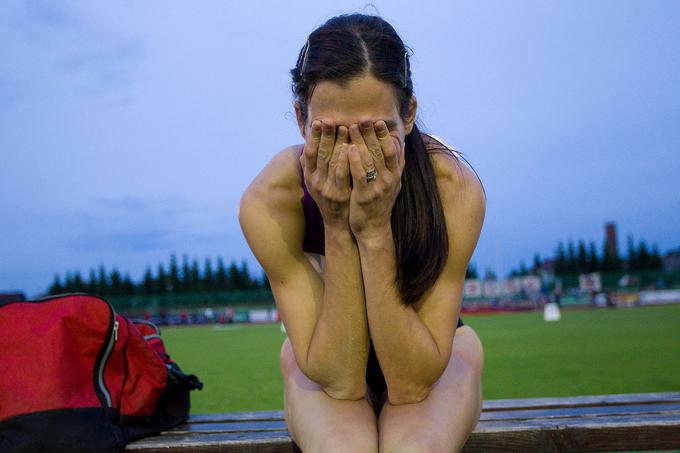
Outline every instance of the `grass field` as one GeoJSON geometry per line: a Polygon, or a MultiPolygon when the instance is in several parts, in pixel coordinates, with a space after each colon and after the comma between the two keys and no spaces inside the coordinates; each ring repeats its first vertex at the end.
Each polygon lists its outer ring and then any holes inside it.
{"type": "MultiPolygon", "coordinates": [[[[562,312],[562,321],[555,323],[545,323],[542,318],[542,312],[477,316],[463,316],[464,322],[474,328],[481,338],[485,348],[484,399],[671,391],[680,391],[680,305],[562,312]]],[[[285,337],[277,325],[234,325],[219,327],[187,327],[165,328],[162,333],[171,355],[186,372],[196,374],[205,384],[203,391],[192,393],[192,413],[279,409],[283,408],[282,385],[278,364],[280,346],[285,337]]]]}

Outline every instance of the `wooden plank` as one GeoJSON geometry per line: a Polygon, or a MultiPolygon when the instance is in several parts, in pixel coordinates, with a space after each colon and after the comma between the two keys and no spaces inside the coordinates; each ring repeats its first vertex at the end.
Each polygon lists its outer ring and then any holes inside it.
{"type": "Polygon", "coordinates": [[[483,402],[483,411],[489,411],[528,408],[572,407],[581,406],[598,406],[622,404],[648,404],[680,402],[680,392],[667,392],[663,393],[621,394],[565,397],[530,398],[524,399],[510,399],[488,400],[483,402]]]}
{"type": "MultiPolygon", "coordinates": [[[[640,405],[628,406],[583,407],[576,410],[572,408],[525,410],[511,411],[499,411],[482,414],[481,421],[549,419],[583,417],[591,417],[655,414],[662,414],[680,416],[680,403],[674,404],[640,405]]],[[[258,431],[286,430],[286,425],[284,420],[268,421],[248,421],[241,421],[193,423],[181,425],[162,434],[218,433],[258,431]]]]}
{"type": "Polygon", "coordinates": [[[206,414],[191,414],[188,421],[190,423],[195,423],[233,421],[244,421],[249,420],[253,421],[258,420],[264,421],[275,420],[284,420],[284,412],[280,410],[275,410],[271,411],[247,412],[220,413],[206,414]]]}
{"type": "MultiPolygon", "coordinates": [[[[465,446],[464,452],[529,451],[590,451],[680,448],[680,391],[670,393],[607,395],[561,398],[541,398],[487,401],[481,419],[465,446]]],[[[220,414],[204,414],[191,416],[189,422],[159,436],[144,439],[130,444],[127,450],[150,452],[181,452],[212,451],[235,452],[247,451],[281,453],[299,452],[287,433],[282,411],[263,411],[220,414]]]]}
{"type": "MultiPolygon", "coordinates": [[[[668,392],[666,393],[654,393],[586,396],[559,398],[540,398],[518,399],[486,400],[483,404],[484,412],[506,410],[540,408],[548,408],[619,405],[632,404],[651,404],[680,402],[680,392],[668,392]]],[[[192,414],[189,418],[189,423],[209,423],[231,421],[260,420],[265,421],[272,420],[284,420],[284,411],[276,410],[274,411],[246,412],[202,414],[192,414]]]]}
{"type": "MultiPolygon", "coordinates": [[[[551,429],[563,426],[586,426],[590,428],[607,427],[621,425],[629,426],[631,422],[641,424],[652,422],[657,423],[661,422],[675,426],[680,426],[680,409],[669,412],[635,413],[631,414],[605,413],[594,416],[587,416],[571,414],[564,414],[560,417],[539,417],[523,419],[502,419],[480,420],[475,430],[480,432],[505,431],[541,428],[551,429]]],[[[252,432],[257,436],[257,432],[274,431],[286,431],[285,422],[278,422],[260,422],[226,423],[184,425],[162,433],[164,436],[175,435],[189,436],[193,434],[208,434],[252,432]]]]}
{"type": "Polygon", "coordinates": [[[269,431],[271,432],[249,433],[207,434],[198,436],[168,435],[152,437],[133,442],[127,446],[126,451],[137,452],[170,452],[174,453],[185,452],[222,452],[233,453],[246,451],[251,452],[278,453],[295,453],[299,452],[290,437],[287,431],[269,431]]]}
{"type": "MultiPolygon", "coordinates": [[[[488,400],[483,403],[484,411],[506,410],[526,408],[545,408],[591,406],[601,406],[623,404],[650,404],[680,402],[680,392],[667,392],[665,393],[623,394],[613,395],[602,395],[566,397],[488,400]]],[[[188,422],[215,422],[240,420],[284,420],[283,411],[275,410],[273,411],[245,412],[202,414],[192,414],[188,422]]]]}
{"type": "Polygon", "coordinates": [[[649,415],[647,416],[634,416],[612,417],[605,419],[598,418],[596,422],[583,418],[561,419],[554,421],[542,420],[480,422],[468,440],[463,451],[468,452],[536,451],[557,452],[601,451],[680,448],[680,416],[649,415]]]}
{"type": "MultiPolygon", "coordinates": [[[[645,416],[629,416],[601,417],[593,419],[578,417],[555,420],[539,419],[519,421],[515,420],[480,422],[466,444],[464,452],[486,451],[490,452],[503,451],[595,451],[644,448],[649,449],[680,448],[680,414],[672,416],[653,414],[645,416]]],[[[198,451],[252,451],[291,452],[294,447],[286,430],[216,434],[212,433],[194,433],[185,435],[169,432],[162,436],[149,438],[130,444],[129,450],[150,452],[157,451],[179,452],[198,451]]]]}
{"type": "Polygon", "coordinates": [[[680,403],[673,403],[670,404],[617,405],[607,406],[585,406],[581,407],[545,409],[513,410],[484,412],[481,414],[480,421],[494,420],[521,420],[547,418],[574,417],[576,416],[591,417],[607,415],[624,415],[647,414],[661,413],[666,414],[680,414],[680,403]]]}
{"type": "MultiPolygon", "coordinates": [[[[545,429],[550,430],[560,429],[566,427],[578,427],[591,429],[616,427],[653,426],[661,425],[680,428],[680,414],[647,414],[645,415],[628,415],[600,417],[576,417],[553,419],[505,420],[491,421],[480,421],[477,425],[474,431],[480,433],[488,433],[518,431],[536,429],[545,429]]],[[[678,435],[680,441],[680,429],[678,435]]]]}
{"type": "Polygon", "coordinates": [[[176,434],[181,433],[183,434],[200,433],[245,432],[252,431],[263,431],[286,430],[287,426],[284,420],[278,420],[276,421],[253,421],[233,422],[211,423],[193,423],[181,425],[170,430],[166,431],[160,434],[176,434]]]}
{"type": "MultiPolygon", "coordinates": [[[[603,406],[623,404],[651,404],[680,402],[680,392],[667,392],[665,393],[632,393],[616,395],[600,395],[546,398],[534,398],[512,399],[490,400],[484,401],[484,411],[510,410],[517,409],[570,407],[589,406],[603,406]]],[[[214,414],[193,414],[189,416],[189,423],[207,423],[229,421],[260,420],[284,420],[283,411],[277,410],[273,411],[245,412],[218,413],[214,414]]]]}

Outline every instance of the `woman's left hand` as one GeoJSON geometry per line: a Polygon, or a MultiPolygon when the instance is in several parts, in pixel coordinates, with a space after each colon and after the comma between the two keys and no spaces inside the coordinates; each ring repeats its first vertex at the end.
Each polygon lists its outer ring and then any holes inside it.
{"type": "Polygon", "coordinates": [[[404,151],[399,141],[391,135],[384,121],[380,120],[374,123],[367,121],[360,125],[354,124],[349,128],[351,144],[348,155],[353,184],[350,198],[349,219],[351,229],[356,239],[368,238],[374,235],[382,235],[386,227],[390,227],[392,208],[401,188],[401,177],[405,163],[404,151]],[[377,172],[376,178],[372,180],[367,180],[367,174],[373,170],[377,172]],[[370,163],[371,159],[361,159],[368,154],[372,158],[373,168],[370,163]]]}

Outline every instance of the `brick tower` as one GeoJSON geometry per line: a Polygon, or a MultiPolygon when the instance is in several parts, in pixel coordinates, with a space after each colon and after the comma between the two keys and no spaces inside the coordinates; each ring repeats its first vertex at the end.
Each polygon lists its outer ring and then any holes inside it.
{"type": "Polygon", "coordinates": [[[606,247],[612,257],[618,257],[617,239],[616,224],[615,222],[605,222],[605,241],[606,247]]]}

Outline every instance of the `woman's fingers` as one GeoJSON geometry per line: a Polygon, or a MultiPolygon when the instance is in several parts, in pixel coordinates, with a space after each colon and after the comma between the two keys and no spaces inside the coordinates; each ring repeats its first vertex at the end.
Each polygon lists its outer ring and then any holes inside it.
{"type": "Polygon", "coordinates": [[[360,125],[363,138],[369,152],[372,157],[375,164],[375,167],[379,174],[385,168],[385,163],[382,148],[375,131],[374,124],[370,121],[363,121],[360,125]]]}
{"type": "Polygon", "coordinates": [[[348,162],[342,162],[347,160],[346,149],[348,145],[349,135],[348,129],[344,126],[337,126],[337,137],[334,146],[333,152],[328,167],[328,177],[340,190],[344,190],[349,187],[349,177],[348,162]],[[347,179],[346,185],[343,179],[347,179]]]}
{"type": "Polygon", "coordinates": [[[319,147],[317,159],[317,169],[323,180],[327,177],[329,163],[333,153],[336,136],[336,128],[333,122],[328,120],[323,120],[321,127],[321,138],[319,143],[319,147]]]}
{"type": "Polygon", "coordinates": [[[348,146],[348,156],[349,166],[354,188],[361,190],[365,188],[367,184],[366,177],[366,173],[367,171],[363,165],[358,146],[355,143],[348,146]]]}
{"type": "Polygon", "coordinates": [[[384,162],[387,169],[391,172],[397,172],[399,168],[400,158],[399,153],[394,140],[390,134],[385,122],[381,120],[375,123],[377,138],[380,144],[384,158],[384,162]]]}
{"type": "Polygon", "coordinates": [[[337,136],[329,163],[329,167],[335,167],[337,164],[340,150],[343,145],[348,143],[349,137],[348,129],[344,126],[337,126],[337,136]]]}
{"type": "Polygon", "coordinates": [[[399,156],[400,174],[402,173],[405,167],[405,148],[402,146],[399,152],[399,156]]]}
{"type": "Polygon", "coordinates": [[[339,147],[337,162],[335,169],[335,182],[336,186],[342,190],[350,188],[349,178],[350,170],[349,168],[348,151],[349,146],[346,142],[339,147]]]}
{"type": "Polygon", "coordinates": [[[305,145],[303,154],[305,161],[305,168],[309,173],[313,173],[316,170],[318,149],[321,138],[321,122],[317,120],[312,122],[310,134],[307,138],[307,141],[305,145]]]}
{"type": "Polygon", "coordinates": [[[347,144],[349,141],[349,132],[347,127],[345,126],[340,126],[337,128],[337,132],[336,145],[338,145],[339,146],[343,144],[347,144]]]}
{"type": "MultiPolygon", "coordinates": [[[[357,149],[363,167],[366,171],[370,171],[376,169],[376,165],[373,158],[368,149],[362,135],[358,124],[354,124],[350,126],[349,131],[351,143],[355,145],[357,149]]],[[[364,180],[367,175],[364,174],[364,180]]]]}

